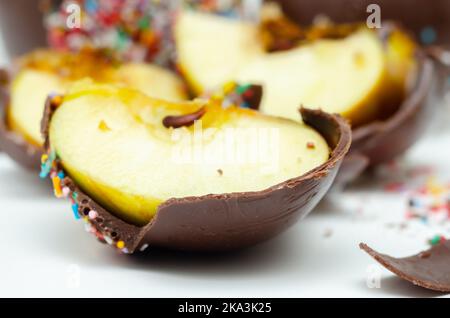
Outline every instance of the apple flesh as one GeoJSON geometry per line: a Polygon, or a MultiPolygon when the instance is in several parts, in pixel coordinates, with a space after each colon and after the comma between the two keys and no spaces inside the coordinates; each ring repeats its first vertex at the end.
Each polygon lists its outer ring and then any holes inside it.
{"type": "Polygon", "coordinates": [[[57,52],[48,50],[39,50],[22,57],[19,61],[20,70],[13,80],[11,87],[11,101],[8,113],[8,126],[14,131],[19,133],[30,143],[37,146],[42,146],[43,141],[40,132],[40,122],[43,113],[46,97],[51,93],[63,94],[73,82],[84,77],[90,77],[100,82],[111,82],[120,83],[140,90],[150,96],[172,100],[182,100],[187,98],[182,82],[174,74],[156,66],[136,63],[124,64],[117,64],[93,53],[83,52],[79,54],[57,52]]]}
{"type": "Polygon", "coordinates": [[[51,151],[55,151],[65,171],[81,189],[108,210],[127,221],[139,225],[147,224],[156,213],[158,205],[169,199],[216,194],[262,190],[303,174],[326,162],[330,153],[327,143],[322,136],[309,126],[295,121],[264,115],[258,112],[233,106],[224,109],[218,101],[168,102],[149,97],[138,91],[116,86],[83,82],[75,84],[52,116],[49,128],[49,143],[51,151]],[[170,124],[194,115],[200,118],[174,129],[170,124]]]}
{"type": "Polygon", "coordinates": [[[298,120],[297,111],[300,104],[310,108],[319,108],[331,113],[338,113],[349,119],[354,127],[362,125],[381,117],[386,113],[385,106],[395,104],[404,87],[413,59],[413,49],[405,49],[411,41],[403,39],[392,45],[389,41],[386,50],[382,41],[374,31],[361,27],[343,39],[320,39],[301,45],[289,50],[269,53],[264,50],[262,40],[258,36],[258,25],[205,14],[188,11],[181,13],[175,27],[175,37],[178,53],[178,62],[192,88],[198,93],[204,90],[232,80],[261,84],[265,89],[260,111],[269,114],[298,120]]]}

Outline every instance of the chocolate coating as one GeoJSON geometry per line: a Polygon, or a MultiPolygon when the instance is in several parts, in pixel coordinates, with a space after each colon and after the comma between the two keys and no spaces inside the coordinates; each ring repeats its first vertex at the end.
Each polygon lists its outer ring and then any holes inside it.
{"type": "Polygon", "coordinates": [[[387,269],[401,278],[421,287],[442,292],[450,292],[450,239],[432,247],[428,250],[413,256],[402,258],[396,258],[383,254],[379,253],[362,242],[359,247],[366,252],[387,269]]]}
{"type": "MultiPolygon", "coordinates": [[[[437,104],[444,96],[447,79],[450,74],[450,66],[442,62],[445,51],[440,47],[418,49],[418,74],[415,85],[408,93],[401,105],[393,107],[398,109],[390,117],[383,121],[374,122],[354,129],[352,146],[338,177],[337,183],[348,183],[355,179],[366,169],[362,166],[374,166],[391,160],[401,155],[415,143],[432,122],[431,118],[438,110],[437,104]]],[[[303,1],[289,0],[276,0],[281,4],[284,11],[291,19],[302,25],[308,25],[312,23],[315,16],[324,14],[337,23],[361,22],[366,20],[369,14],[365,11],[369,4],[375,3],[381,5],[384,28],[380,31],[388,31],[389,25],[386,20],[400,21],[407,29],[413,31],[417,37],[425,26],[433,26],[437,36],[437,44],[450,43],[449,20],[447,19],[450,8],[447,0],[437,0],[432,2],[425,0],[401,0],[397,1],[383,0],[372,1],[368,0],[343,0],[343,5],[335,5],[334,0],[307,0],[303,1]]]]}
{"type": "Polygon", "coordinates": [[[381,9],[381,15],[382,21],[390,20],[399,21],[418,36],[427,27],[432,27],[436,34],[436,44],[450,43],[450,21],[448,18],[450,15],[450,5],[448,0],[394,0],[342,0],[338,1],[334,0],[275,0],[281,4],[285,13],[296,22],[305,25],[311,24],[316,16],[323,13],[337,23],[358,22],[366,20],[370,14],[366,11],[369,4],[378,4],[381,9]]]}
{"type": "MultiPolygon", "coordinates": [[[[98,215],[91,223],[100,237],[109,236],[114,232],[114,237],[105,240],[111,242],[111,239],[123,241],[127,253],[131,253],[147,245],[172,249],[196,251],[217,251],[244,248],[272,238],[303,218],[314,208],[330,187],[336,175],[341,163],[351,144],[351,129],[345,120],[338,115],[331,115],[318,110],[310,110],[302,108],[300,111],[305,123],[317,130],[326,140],[332,150],[328,161],[303,175],[286,181],[261,191],[218,194],[212,194],[196,197],[174,198],[167,200],[160,205],[155,216],[150,223],[142,227],[130,224],[118,218],[103,208],[79,189],[73,180],[66,176],[61,182],[63,187],[68,187],[78,206],[78,211],[81,216],[85,216],[93,209],[98,215]]],[[[48,140],[48,126],[53,112],[48,102],[42,125],[43,136],[48,140]]]]}
{"type": "Polygon", "coordinates": [[[423,57],[418,58],[419,66],[419,71],[416,83],[396,112],[390,117],[384,121],[377,121],[357,128],[353,130],[353,142],[350,153],[356,153],[366,156],[369,160],[369,164],[372,166],[389,161],[402,154],[418,140],[425,130],[432,122],[432,117],[436,110],[435,98],[438,96],[436,89],[436,67],[429,58],[423,57]]]}

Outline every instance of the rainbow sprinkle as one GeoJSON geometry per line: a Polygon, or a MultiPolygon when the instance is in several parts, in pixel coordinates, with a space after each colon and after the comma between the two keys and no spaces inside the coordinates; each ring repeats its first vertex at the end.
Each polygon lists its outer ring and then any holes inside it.
{"type": "Polygon", "coordinates": [[[105,50],[123,61],[147,61],[166,66],[173,66],[175,59],[175,47],[173,33],[173,28],[178,12],[182,7],[240,19],[246,15],[242,1],[228,0],[145,0],[124,1],[118,0],[64,0],[57,6],[53,7],[49,6],[46,11],[45,25],[47,30],[47,37],[49,45],[54,48],[60,50],[78,51],[85,48],[97,48],[105,50]],[[69,4],[77,4],[80,8],[80,26],[68,27],[67,22],[70,14],[66,9],[69,4]]]}
{"type": "MultiPolygon", "coordinates": [[[[125,243],[123,240],[119,240],[115,244],[115,240],[107,234],[108,228],[104,227],[100,230],[94,223],[99,217],[99,213],[93,210],[85,211],[81,211],[83,207],[80,208],[79,197],[78,193],[71,190],[68,186],[64,184],[65,176],[64,172],[57,166],[57,154],[53,151],[49,151],[48,154],[44,154],[41,159],[41,168],[40,177],[43,178],[49,177],[52,181],[55,197],[60,198],[64,197],[68,198],[71,204],[71,210],[76,220],[83,219],[84,223],[84,227],[86,231],[93,234],[100,241],[116,247],[120,251],[125,254],[129,254],[129,250],[125,247],[125,243]]],[[[115,232],[109,229],[111,233],[115,232]]]]}
{"type": "Polygon", "coordinates": [[[254,85],[250,84],[241,84],[234,81],[231,81],[224,84],[218,89],[207,91],[200,98],[209,99],[221,102],[222,108],[227,108],[232,106],[236,106],[244,108],[249,108],[253,105],[249,105],[248,101],[255,94],[254,89],[254,85]]]}

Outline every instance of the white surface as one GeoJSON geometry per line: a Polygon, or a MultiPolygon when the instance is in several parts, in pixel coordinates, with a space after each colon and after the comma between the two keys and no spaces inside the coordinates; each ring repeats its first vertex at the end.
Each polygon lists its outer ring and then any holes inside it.
{"type": "MultiPolygon", "coordinates": [[[[41,182],[36,175],[22,170],[2,154],[0,158],[0,200],[2,204],[1,221],[2,253],[0,265],[0,296],[74,296],[93,297],[98,296],[193,297],[303,297],[354,296],[358,297],[401,296],[441,296],[398,279],[381,267],[358,248],[358,243],[363,241],[384,252],[404,257],[427,247],[425,241],[429,234],[426,226],[418,224],[408,231],[389,228],[385,225],[390,222],[398,223],[403,221],[405,198],[402,194],[384,193],[375,182],[362,183],[353,189],[323,202],[309,217],[281,236],[267,243],[238,254],[205,256],[156,252],[138,256],[118,255],[114,250],[96,241],[92,235],[85,233],[81,220],[75,222],[68,201],[55,199],[41,182]],[[366,283],[367,271],[375,269],[381,276],[381,288],[369,289],[366,283]],[[329,238],[324,235],[330,228],[333,232],[329,238]],[[357,209],[365,204],[362,212],[357,209]]],[[[449,180],[450,134],[442,134],[437,138],[425,140],[416,146],[405,159],[406,166],[432,162],[438,169],[441,178],[449,180]]]]}
{"type": "MultiPolygon", "coordinates": [[[[138,256],[118,255],[114,250],[97,242],[92,236],[84,231],[82,222],[74,220],[68,201],[55,199],[36,175],[22,170],[5,156],[0,154],[0,185],[1,219],[0,296],[67,297],[71,296],[92,297],[120,296],[127,297],[319,297],[442,296],[402,281],[378,265],[357,247],[362,240],[382,252],[403,256],[415,253],[427,247],[426,240],[433,232],[424,225],[414,224],[407,230],[392,229],[385,225],[390,222],[399,223],[404,221],[405,197],[401,194],[386,194],[375,181],[368,180],[339,195],[330,196],[308,218],[277,238],[247,251],[233,254],[206,256],[153,252],[138,256]],[[381,276],[381,288],[367,288],[368,269],[381,276]],[[323,234],[332,230],[330,238],[323,234]],[[363,212],[358,210],[364,204],[363,212]]],[[[440,132],[436,138],[425,139],[411,151],[405,159],[405,165],[434,164],[442,181],[448,181],[450,176],[450,132],[440,132]]],[[[0,44],[0,66],[7,61],[0,44]]]]}

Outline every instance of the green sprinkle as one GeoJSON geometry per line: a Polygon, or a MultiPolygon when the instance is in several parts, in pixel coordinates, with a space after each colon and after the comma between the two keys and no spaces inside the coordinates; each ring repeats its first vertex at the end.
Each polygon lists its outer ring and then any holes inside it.
{"type": "Polygon", "coordinates": [[[246,84],[244,85],[240,85],[236,88],[236,92],[239,94],[242,94],[249,89],[251,85],[250,84],[246,84]]]}

